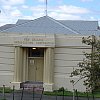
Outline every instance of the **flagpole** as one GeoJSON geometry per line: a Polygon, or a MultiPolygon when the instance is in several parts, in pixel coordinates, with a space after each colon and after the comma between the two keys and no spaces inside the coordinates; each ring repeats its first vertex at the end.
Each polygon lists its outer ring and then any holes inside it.
{"type": "Polygon", "coordinates": [[[47,15],[47,0],[46,1],[46,11],[45,9],[46,13],[46,17],[47,15]]]}

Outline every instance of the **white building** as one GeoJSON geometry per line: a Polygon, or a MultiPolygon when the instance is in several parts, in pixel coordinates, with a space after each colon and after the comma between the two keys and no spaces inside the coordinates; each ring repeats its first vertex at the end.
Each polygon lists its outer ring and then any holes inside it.
{"type": "MultiPolygon", "coordinates": [[[[23,82],[28,81],[32,81],[39,82],[37,81],[43,82],[44,89],[47,91],[51,91],[55,89],[59,89],[61,87],[67,88],[68,90],[72,90],[72,85],[70,82],[71,79],[70,74],[73,70],[77,68],[77,64],[82,61],[84,57],[83,53],[84,51],[89,52],[91,47],[88,46],[84,44],[82,44],[82,37],[86,37],[86,36],[94,34],[96,35],[100,35],[100,33],[98,27],[98,22],[96,21],[82,21],[56,20],[48,16],[44,16],[33,20],[18,20],[16,24],[11,24],[0,27],[0,86],[4,85],[8,86],[12,86],[13,83],[18,90],[20,87],[20,83],[23,82]]],[[[80,91],[85,91],[82,80],[75,85],[75,87],[80,91]]],[[[73,78],[76,82],[79,78],[80,77],[75,77],[73,78]]]]}

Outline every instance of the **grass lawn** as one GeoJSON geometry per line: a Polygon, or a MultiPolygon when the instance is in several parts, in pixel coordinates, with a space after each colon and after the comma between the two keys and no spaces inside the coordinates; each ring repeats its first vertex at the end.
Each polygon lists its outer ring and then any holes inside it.
{"type": "MultiPolygon", "coordinates": [[[[5,87],[5,93],[11,93],[13,90],[9,87],[5,87]]],[[[3,87],[0,87],[0,93],[3,93],[3,87]]]]}
{"type": "MultiPolygon", "coordinates": [[[[61,91],[54,91],[52,92],[44,92],[44,95],[48,95],[57,96],[55,95],[59,96],[62,96],[63,94],[63,92],[61,91]]],[[[78,96],[81,97],[87,97],[87,93],[85,92],[77,92],[78,96]]],[[[73,92],[69,91],[64,91],[64,96],[73,96],[73,92]]],[[[100,98],[100,92],[95,92],[94,95],[94,97],[99,98],[100,98]]],[[[88,96],[91,97],[93,97],[93,94],[89,92],[88,91],[88,96]]],[[[75,95],[76,97],[76,92],[75,95]]]]}

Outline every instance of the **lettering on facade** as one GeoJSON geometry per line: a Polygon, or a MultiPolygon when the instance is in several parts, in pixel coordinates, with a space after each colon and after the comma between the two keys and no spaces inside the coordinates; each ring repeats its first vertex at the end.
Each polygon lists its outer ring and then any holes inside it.
{"type": "Polygon", "coordinates": [[[20,38],[15,38],[14,43],[15,44],[21,44],[19,45],[28,44],[33,44],[37,45],[35,44],[40,45],[53,45],[54,44],[54,40],[53,42],[52,39],[47,38],[49,39],[42,38],[39,38],[35,37],[37,38],[33,37],[35,38],[29,37],[22,37],[24,38],[20,37],[22,38],[18,37],[20,38]]]}

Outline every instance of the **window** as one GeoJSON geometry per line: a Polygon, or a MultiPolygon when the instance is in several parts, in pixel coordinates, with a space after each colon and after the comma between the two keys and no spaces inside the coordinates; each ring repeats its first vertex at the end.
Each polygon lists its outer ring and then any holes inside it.
{"type": "Polygon", "coordinates": [[[44,48],[28,48],[28,57],[43,57],[44,55],[44,48]]]}

